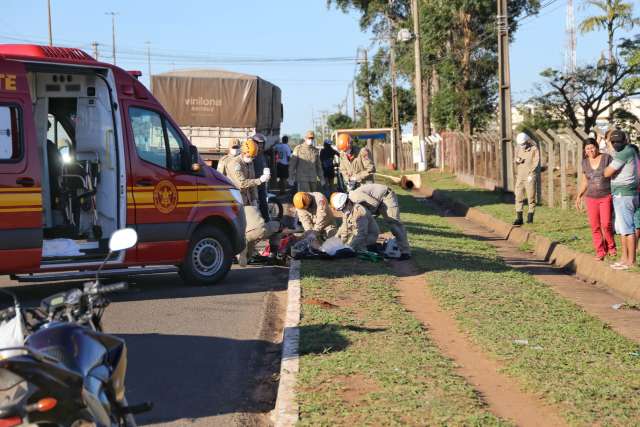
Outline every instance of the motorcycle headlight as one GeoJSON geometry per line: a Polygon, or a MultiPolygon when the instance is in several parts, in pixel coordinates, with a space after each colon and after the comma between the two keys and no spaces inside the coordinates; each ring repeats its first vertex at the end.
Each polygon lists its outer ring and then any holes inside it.
{"type": "Polygon", "coordinates": [[[229,190],[232,196],[238,204],[243,205],[243,201],[242,196],[240,190],[235,189],[231,189],[229,190]]]}

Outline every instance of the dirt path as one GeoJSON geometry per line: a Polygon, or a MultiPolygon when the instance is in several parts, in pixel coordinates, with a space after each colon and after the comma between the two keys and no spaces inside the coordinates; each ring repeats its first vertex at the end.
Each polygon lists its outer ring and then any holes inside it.
{"type": "Polygon", "coordinates": [[[562,426],[566,425],[557,412],[533,395],[523,392],[515,381],[499,372],[499,364],[488,357],[463,334],[459,331],[455,320],[447,313],[441,310],[438,303],[428,290],[424,277],[411,262],[397,262],[392,265],[398,277],[397,286],[400,291],[400,301],[416,318],[422,322],[429,332],[430,336],[444,354],[454,360],[459,367],[458,372],[479,391],[493,413],[500,417],[510,420],[520,426],[562,426]]]}
{"type": "MultiPolygon", "coordinates": [[[[611,307],[615,304],[625,303],[626,298],[618,295],[608,289],[589,284],[551,265],[543,260],[537,259],[534,254],[519,250],[517,245],[503,238],[490,230],[463,217],[447,216],[448,222],[460,229],[464,234],[477,239],[485,241],[495,247],[499,255],[509,267],[529,273],[539,281],[546,284],[562,296],[576,303],[588,313],[611,326],[613,330],[626,337],[640,343],[640,311],[631,309],[622,309],[616,310],[611,307]]],[[[427,199],[427,203],[438,209],[434,202],[427,199]]]]}

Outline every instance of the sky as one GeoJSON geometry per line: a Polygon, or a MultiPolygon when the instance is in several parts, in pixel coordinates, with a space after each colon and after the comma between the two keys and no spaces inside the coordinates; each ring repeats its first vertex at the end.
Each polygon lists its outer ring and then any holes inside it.
{"type": "MultiPolygon", "coordinates": [[[[284,120],[281,134],[303,132],[312,127],[312,117],[319,117],[322,111],[335,112],[346,97],[356,69],[355,59],[357,48],[374,48],[373,35],[360,31],[357,13],[346,14],[326,7],[326,0],[183,0],[179,2],[163,0],[113,0],[100,2],[87,0],[51,0],[54,45],[75,46],[92,52],[91,42],[97,41],[101,60],[111,62],[111,17],[105,12],[116,12],[116,64],[126,69],[143,71],[143,83],[148,82],[147,45],[151,50],[151,73],[187,68],[216,68],[258,75],[278,85],[283,91],[284,120]],[[294,59],[286,63],[281,59],[294,59]]],[[[548,67],[562,67],[563,59],[566,0],[556,0],[536,17],[523,20],[510,51],[513,100],[524,100],[532,94],[533,85],[540,81],[539,72],[548,67]]],[[[47,0],[2,0],[3,5],[0,17],[0,43],[32,42],[47,44],[47,0]]],[[[598,57],[606,47],[606,36],[603,31],[586,35],[577,34],[577,64],[584,64],[598,57]]],[[[576,0],[576,23],[593,12],[576,0]]],[[[349,111],[351,115],[351,99],[349,95],[349,111]]]]}

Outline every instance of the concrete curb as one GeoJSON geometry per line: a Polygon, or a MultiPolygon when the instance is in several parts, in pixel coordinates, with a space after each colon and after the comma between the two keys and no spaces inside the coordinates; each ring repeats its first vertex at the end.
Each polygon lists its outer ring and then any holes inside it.
{"type": "Polygon", "coordinates": [[[611,269],[608,264],[601,262],[596,262],[593,255],[581,253],[548,238],[518,227],[514,227],[489,215],[475,208],[471,208],[458,200],[453,199],[446,195],[443,191],[423,186],[419,193],[434,200],[438,203],[476,223],[492,230],[502,237],[517,244],[530,243],[537,257],[576,275],[580,278],[594,284],[601,284],[631,299],[640,301],[640,275],[611,269]]]}
{"type": "Polygon", "coordinates": [[[300,300],[301,296],[300,279],[300,260],[292,260],[290,265],[287,295],[287,307],[284,327],[280,376],[275,408],[272,415],[276,427],[285,427],[294,426],[299,418],[299,407],[295,392],[296,378],[299,368],[299,342],[300,300]]]}

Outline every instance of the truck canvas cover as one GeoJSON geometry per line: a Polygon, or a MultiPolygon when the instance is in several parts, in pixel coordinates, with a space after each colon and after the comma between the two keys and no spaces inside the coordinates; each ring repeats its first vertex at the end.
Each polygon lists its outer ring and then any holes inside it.
{"type": "Polygon", "coordinates": [[[282,121],[281,100],[281,92],[278,87],[256,76],[220,70],[179,70],[152,76],[152,89],[154,95],[181,127],[189,126],[200,127],[229,127],[265,129],[279,129],[282,121]]]}

